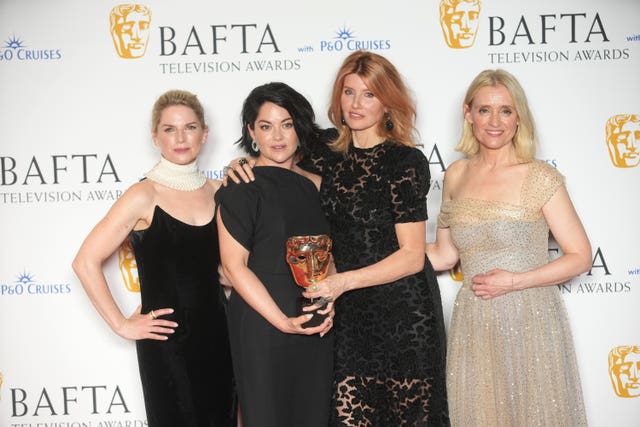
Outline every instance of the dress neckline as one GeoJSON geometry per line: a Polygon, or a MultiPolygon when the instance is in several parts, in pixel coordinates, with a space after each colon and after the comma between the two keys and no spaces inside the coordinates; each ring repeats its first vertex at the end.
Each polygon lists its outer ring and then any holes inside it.
{"type": "Polygon", "coordinates": [[[350,145],[350,147],[351,151],[359,153],[369,153],[374,152],[381,149],[385,147],[389,144],[389,140],[385,140],[380,143],[373,146],[364,148],[354,146],[353,141],[350,145]]]}

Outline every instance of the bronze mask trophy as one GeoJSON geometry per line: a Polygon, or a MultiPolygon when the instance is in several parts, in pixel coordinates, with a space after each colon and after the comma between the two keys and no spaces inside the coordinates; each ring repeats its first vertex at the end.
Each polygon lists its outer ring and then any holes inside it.
{"type": "MultiPolygon", "coordinates": [[[[317,282],[322,280],[327,276],[332,258],[331,252],[332,246],[332,241],[330,237],[326,235],[310,235],[306,236],[293,236],[287,239],[287,262],[291,269],[294,279],[299,286],[315,291],[314,287],[317,282]]],[[[315,301],[312,299],[301,297],[299,314],[304,314],[313,313],[312,319],[302,325],[305,327],[319,326],[328,314],[318,314],[317,311],[325,308],[328,301],[320,299],[315,301]],[[306,312],[302,311],[303,307],[312,305],[322,303],[320,307],[315,310],[306,312]]]]}

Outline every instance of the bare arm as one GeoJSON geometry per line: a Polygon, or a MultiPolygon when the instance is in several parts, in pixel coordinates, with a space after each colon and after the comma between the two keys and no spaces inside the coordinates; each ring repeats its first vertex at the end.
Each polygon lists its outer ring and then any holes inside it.
{"type": "Polygon", "coordinates": [[[310,335],[318,333],[325,334],[331,324],[331,319],[327,318],[321,325],[303,329],[302,324],[308,321],[312,316],[312,314],[289,318],[278,306],[262,282],[247,266],[249,251],[234,239],[226,228],[219,211],[216,220],[218,225],[221,260],[222,267],[224,274],[232,285],[234,290],[257,312],[276,328],[284,333],[310,335]]]}
{"type": "MultiPolygon", "coordinates": [[[[122,314],[113,297],[103,272],[103,264],[118,248],[141,217],[148,202],[147,197],[140,184],[136,184],[117,200],[103,219],[96,225],[83,242],[72,264],[74,270],[93,305],[114,332],[124,338],[134,340],[147,338],[160,340],[164,340],[167,336],[159,334],[172,333],[176,323],[160,319],[153,319],[149,314],[140,314],[140,307],[128,318],[122,314]]],[[[154,311],[156,316],[161,316],[173,312],[168,307],[154,311]]]]}
{"type": "Polygon", "coordinates": [[[385,258],[374,264],[356,270],[352,270],[328,276],[325,280],[318,283],[318,290],[314,292],[306,291],[303,295],[310,298],[327,297],[334,301],[345,292],[355,289],[385,284],[416,273],[424,268],[425,256],[425,243],[424,236],[426,232],[426,225],[425,221],[396,224],[395,229],[399,244],[399,249],[385,258]]]}
{"type": "Polygon", "coordinates": [[[454,267],[459,259],[459,255],[457,247],[455,246],[451,237],[451,233],[450,228],[438,228],[436,232],[436,241],[431,243],[426,243],[426,253],[435,271],[443,271],[448,270],[454,267]]]}
{"type": "MultiPolygon", "coordinates": [[[[435,242],[426,244],[426,253],[435,271],[444,271],[453,268],[459,260],[459,252],[452,239],[450,228],[444,228],[438,227],[436,231],[436,238],[435,242]]],[[[457,183],[460,169],[459,167],[460,163],[453,163],[444,174],[443,185],[442,200],[449,200],[452,189],[457,183]]]]}
{"type": "Polygon", "coordinates": [[[564,282],[590,269],[591,265],[591,246],[589,240],[567,192],[565,186],[561,186],[558,190],[543,207],[542,211],[552,233],[562,252],[561,256],[545,265],[525,272],[517,273],[500,270],[493,270],[481,275],[476,275],[472,280],[472,288],[477,296],[487,299],[512,291],[522,290],[530,288],[554,285],[564,282]]]}

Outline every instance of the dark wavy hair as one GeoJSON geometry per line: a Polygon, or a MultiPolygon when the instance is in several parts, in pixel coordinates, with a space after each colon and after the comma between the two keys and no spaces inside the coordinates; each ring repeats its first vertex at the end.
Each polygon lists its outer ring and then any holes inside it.
{"type": "Polygon", "coordinates": [[[260,154],[252,149],[252,139],[248,127],[253,130],[260,109],[264,103],[270,102],[286,109],[292,119],[299,143],[298,151],[304,153],[308,151],[309,144],[318,139],[320,132],[320,127],[316,124],[314,110],[306,98],[287,84],[280,82],[272,82],[254,88],[244,101],[241,115],[242,123],[242,135],[236,142],[245,152],[255,157],[260,154]]]}

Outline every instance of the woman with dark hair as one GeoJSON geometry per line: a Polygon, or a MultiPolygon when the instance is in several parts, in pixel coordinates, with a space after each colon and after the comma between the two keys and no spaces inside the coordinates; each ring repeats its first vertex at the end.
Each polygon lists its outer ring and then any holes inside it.
{"type": "Polygon", "coordinates": [[[312,107],[303,96],[284,83],[270,83],[255,88],[245,100],[242,111],[242,136],[237,142],[245,151],[257,157],[254,170],[255,182],[251,185],[228,184],[216,193],[218,227],[223,272],[233,287],[230,297],[228,314],[231,348],[243,427],[326,426],[328,422],[331,394],[333,346],[332,334],[326,335],[332,327],[332,303],[314,314],[299,314],[299,302],[302,289],[296,284],[286,259],[288,237],[329,234],[329,227],[322,213],[318,190],[321,178],[296,167],[297,157],[320,136],[312,107]],[[329,314],[318,326],[305,325],[312,317],[329,314]]]}
{"type": "MultiPolygon", "coordinates": [[[[318,283],[317,290],[304,293],[309,298],[323,297],[335,302],[335,319],[333,331],[335,338],[333,399],[330,425],[415,426],[449,426],[445,373],[445,332],[440,293],[435,273],[425,254],[427,208],[426,197],[430,182],[429,162],[415,144],[415,106],[397,68],[385,58],[372,52],[355,51],[345,59],[338,72],[333,86],[329,117],[335,128],[328,144],[320,142],[312,145],[310,153],[297,165],[323,177],[320,192],[321,205],[330,227],[337,273],[318,283]]],[[[251,163],[239,166],[235,160],[230,166],[243,178],[251,177],[251,163]]]]}

